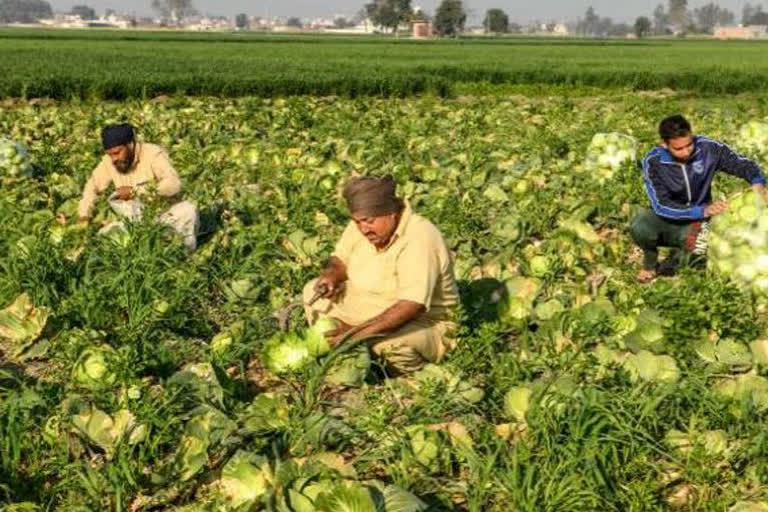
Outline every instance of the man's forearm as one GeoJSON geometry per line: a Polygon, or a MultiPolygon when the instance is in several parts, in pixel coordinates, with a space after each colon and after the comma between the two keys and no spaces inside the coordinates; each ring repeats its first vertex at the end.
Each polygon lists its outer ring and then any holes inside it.
{"type": "Polygon", "coordinates": [[[400,328],[409,322],[417,318],[424,313],[425,309],[424,305],[409,301],[401,300],[381,313],[371,324],[360,331],[354,337],[361,338],[372,335],[392,332],[400,328]]]}

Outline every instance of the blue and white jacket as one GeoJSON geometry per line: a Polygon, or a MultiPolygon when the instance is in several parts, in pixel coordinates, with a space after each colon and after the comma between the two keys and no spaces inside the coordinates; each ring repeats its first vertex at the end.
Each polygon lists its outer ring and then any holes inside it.
{"type": "Polygon", "coordinates": [[[694,152],[691,159],[686,163],[677,162],[667,149],[659,145],[648,153],[643,161],[643,174],[646,191],[656,214],[668,220],[693,221],[705,219],[704,209],[711,201],[711,186],[715,173],[720,170],[741,178],[752,184],[765,184],[766,181],[758,164],[738,154],[724,144],[702,136],[695,136],[694,141],[694,152]]]}

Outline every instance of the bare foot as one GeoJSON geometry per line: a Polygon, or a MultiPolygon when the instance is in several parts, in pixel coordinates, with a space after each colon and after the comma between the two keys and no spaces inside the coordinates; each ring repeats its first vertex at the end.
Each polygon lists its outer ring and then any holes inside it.
{"type": "Polygon", "coordinates": [[[637,273],[636,279],[638,283],[647,283],[651,281],[656,278],[657,274],[655,270],[644,269],[637,273]]]}

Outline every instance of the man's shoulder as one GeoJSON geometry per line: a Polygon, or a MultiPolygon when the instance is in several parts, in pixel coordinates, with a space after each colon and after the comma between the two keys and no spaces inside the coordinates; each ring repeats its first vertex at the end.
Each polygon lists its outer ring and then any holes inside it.
{"type": "Polygon", "coordinates": [[[444,238],[438,227],[428,219],[420,215],[413,213],[411,217],[406,231],[408,240],[418,240],[431,245],[436,244],[445,245],[444,238]]]}
{"type": "Polygon", "coordinates": [[[104,153],[101,157],[97,166],[97,169],[101,167],[105,167],[105,168],[109,169],[113,168],[111,159],[110,159],[109,155],[105,154],[104,153]]]}
{"type": "Polygon", "coordinates": [[[703,148],[708,149],[722,147],[726,145],[721,141],[702,135],[698,135],[694,138],[697,148],[703,148]]]}
{"type": "Polygon", "coordinates": [[[167,150],[161,146],[152,143],[140,142],[140,157],[153,158],[162,155],[167,154],[167,150]]]}
{"type": "Polygon", "coordinates": [[[661,159],[664,155],[665,151],[663,147],[659,146],[654,146],[651,150],[647,152],[644,158],[645,161],[656,160],[661,159]]]}

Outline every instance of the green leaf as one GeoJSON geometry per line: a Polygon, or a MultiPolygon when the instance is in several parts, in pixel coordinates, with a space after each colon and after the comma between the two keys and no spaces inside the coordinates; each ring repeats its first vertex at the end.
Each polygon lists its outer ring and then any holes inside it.
{"type": "Polygon", "coordinates": [[[349,486],[337,485],[334,489],[329,492],[320,494],[315,503],[317,512],[378,512],[375,504],[368,490],[356,485],[349,486]]]}

